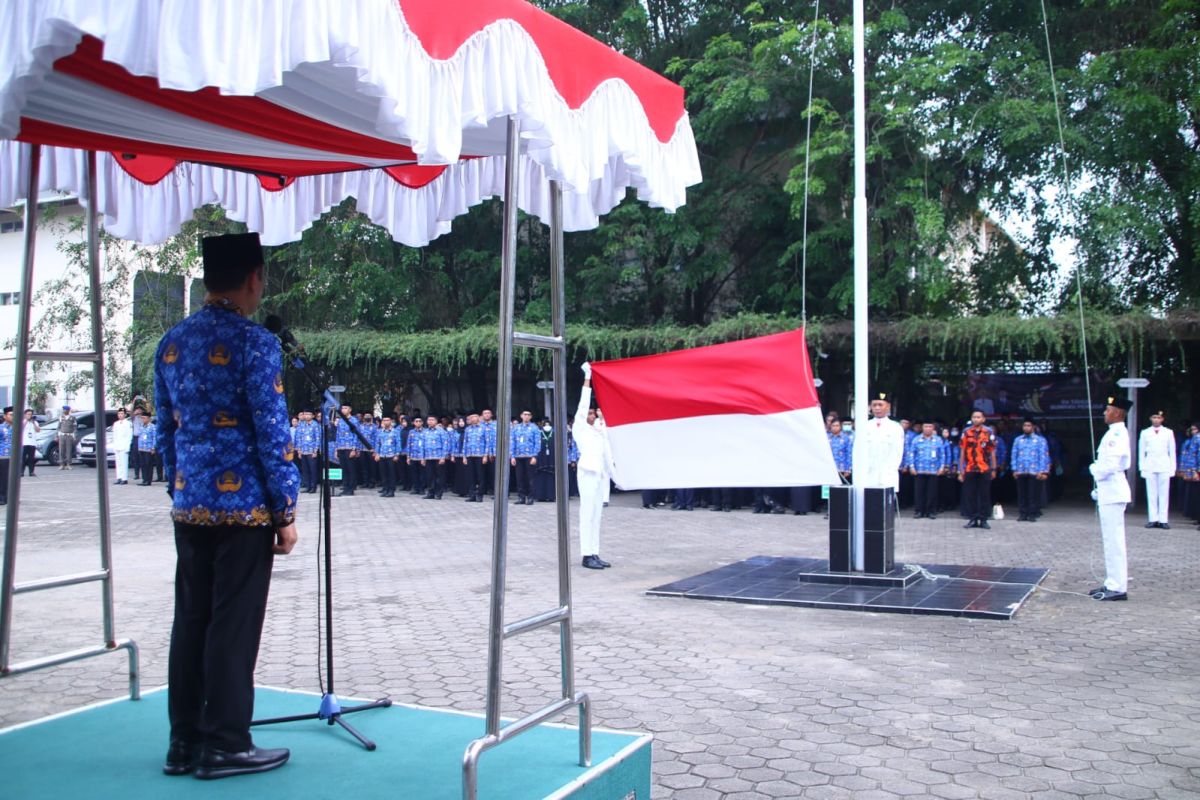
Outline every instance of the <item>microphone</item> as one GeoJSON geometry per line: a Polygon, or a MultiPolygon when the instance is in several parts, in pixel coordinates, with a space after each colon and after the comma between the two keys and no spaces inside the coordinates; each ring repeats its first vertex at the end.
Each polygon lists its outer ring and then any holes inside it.
{"type": "Polygon", "coordinates": [[[295,338],[291,332],[283,326],[283,320],[277,315],[271,314],[266,317],[263,324],[266,329],[277,336],[280,340],[285,351],[289,353],[296,352],[303,352],[303,348],[295,338]]]}

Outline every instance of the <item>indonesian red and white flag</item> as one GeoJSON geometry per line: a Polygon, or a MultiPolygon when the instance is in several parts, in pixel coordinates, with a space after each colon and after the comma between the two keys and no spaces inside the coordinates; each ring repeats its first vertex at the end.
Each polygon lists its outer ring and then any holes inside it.
{"type": "Polygon", "coordinates": [[[797,486],[838,484],[839,480],[824,426],[802,330],[651,356],[592,363],[592,379],[606,425],[616,471],[614,479],[622,489],[797,486]]]}

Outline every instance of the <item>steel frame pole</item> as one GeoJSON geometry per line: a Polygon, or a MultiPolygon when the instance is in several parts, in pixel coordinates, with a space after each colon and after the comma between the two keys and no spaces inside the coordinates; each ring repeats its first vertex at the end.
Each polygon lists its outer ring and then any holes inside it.
{"type": "Polygon", "coordinates": [[[486,705],[486,732],[489,737],[499,736],[501,717],[502,659],[507,549],[508,496],[510,485],[510,440],[508,421],[511,415],[517,233],[518,160],[520,126],[516,117],[509,117],[507,128],[503,228],[500,286],[499,337],[497,376],[496,460],[493,513],[492,582],[488,645],[488,675],[486,705]]]}
{"type": "Polygon", "coordinates": [[[10,665],[10,645],[20,494],[20,455],[22,445],[29,348],[29,328],[38,214],[38,188],[40,171],[41,147],[33,143],[30,147],[29,167],[24,215],[24,248],[17,336],[17,351],[14,370],[12,440],[7,492],[5,543],[2,581],[0,579],[0,674],[8,672],[10,665]]]}
{"type": "Polygon", "coordinates": [[[115,647],[114,594],[113,588],[110,502],[107,478],[106,395],[106,383],[104,365],[104,349],[99,252],[97,165],[96,153],[90,150],[86,156],[87,196],[87,241],[89,272],[91,288],[90,305],[93,349],[97,356],[93,366],[93,384],[95,432],[95,452],[97,460],[97,478],[99,525],[101,549],[101,568],[110,575],[102,584],[104,642],[110,647],[115,647]]]}

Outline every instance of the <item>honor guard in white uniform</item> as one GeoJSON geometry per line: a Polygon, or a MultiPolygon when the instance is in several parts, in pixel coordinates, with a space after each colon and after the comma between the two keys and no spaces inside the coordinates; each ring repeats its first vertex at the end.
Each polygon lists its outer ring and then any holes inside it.
{"type": "Polygon", "coordinates": [[[1109,428],[1100,441],[1095,462],[1089,468],[1097,486],[1092,494],[1098,506],[1106,568],[1105,583],[1088,593],[1095,599],[1106,601],[1123,601],[1127,599],[1127,566],[1124,518],[1126,506],[1131,500],[1131,491],[1125,474],[1131,463],[1129,438],[1125,423],[1126,415],[1133,403],[1125,398],[1111,396],[1107,398],[1104,419],[1109,428]]]}
{"type": "Polygon", "coordinates": [[[872,396],[870,403],[870,418],[855,432],[852,455],[854,485],[868,488],[881,488],[890,487],[897,491],[899,487],[899,472],[905,455],[905,434],[900,424],[888,418],[890,410],[890,397],[885,391],[872,396]]]}
{"type": "Polygon", "coordinates": [[[1151,427],[1141,430],[1138,450],[1140,475],[1145,480],[1148,517],[1147,528],[1169,529],[1168,521],[1170,481],[1177,468],[1175,437],[1171,430],[1163,426],[1164,414],[1161,410],[1150,415],[1151,427]]]}
{"type": "Polygon", "coordinates": [[[608,484],[615,469],[603,419],[598,411],[590,408],[591,394],[591,364],[585,361],[581,367],[584,377],[583,388],[572,426],[574,441],[579,451],[577,472],[580,496],[580,544],[583,566],[590,569],[610,568],[610,563],[600,558],[600,527],[603,505],[603,487],[608,484]]]}

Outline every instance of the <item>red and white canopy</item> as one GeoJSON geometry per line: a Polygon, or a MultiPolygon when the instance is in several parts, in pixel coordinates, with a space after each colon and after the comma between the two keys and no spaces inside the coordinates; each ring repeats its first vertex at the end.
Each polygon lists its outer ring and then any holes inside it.
{"type": "MultiPolygon", "coordinates": [[[[522,209],[544,216],[548,205],[547,180],[558,179],[564,185],[566,229],[590,228],[632,188],[649,204],[672,211],[684,203],[686,187],[700,181],[699,165],[681,88],[521,0],[204,0],[59,0],[53,3],[0,0],[0,24],[6,32],[0,64],[0,139],[51,145],[40,179],[43,190],[79,191],[82,162],[78,150],[101,150],[100,203],[112,232],[148,243],[165,239],[202,203],[218,202],[276,243],[293,239],[324,210],[350,195],[398,240],[419,245],[446,231],[453,216],[501,189],[506,119],[514,116],[521,124],[522,209]]],[[[23,192],[21,147],[0,142],[0,207],[17,201],[23,192]]]]}

